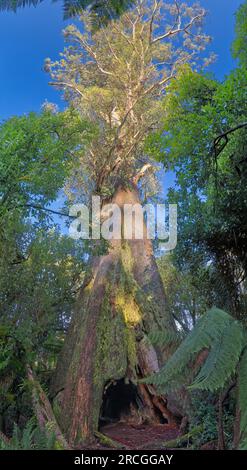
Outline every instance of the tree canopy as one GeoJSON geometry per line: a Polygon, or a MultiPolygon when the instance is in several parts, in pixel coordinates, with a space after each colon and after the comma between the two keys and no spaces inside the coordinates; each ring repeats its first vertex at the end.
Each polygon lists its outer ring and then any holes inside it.
{"type": "MultiPolygon", "coordinates": [[[[169,199],[178,201],[180,217],[179,221],[180,243],[177,252],[180,266],[183,260],[191,268],[191,262],[195,266],[203,260],[222,275],[217,282],[226,286],[230,296],[227,308],[241,316],[240,301],[241,297],[243,313],[245,311],[244,284],[246,277],[246,218],[243,209],[246,202],[246,130],[247,126],[246,97],[247,76],[245,65],[240,65],[221,83],[193,71],[187,65],[182,67],[176,81],[170,84],[169,92],[163,102],[164,128],[155,136],[150,136],[147,140],[147,147],[153,156],[163,161],[166,168],[173,169],[176,175],[177,188],[171,189],[169,199]]],[[[218,277],[213,269],[214,280],[218,277]]]]}
{"type": "Polygon", "coordinates": [[[134,177],[138,179],[144,168],[150,171],[154,167],[146,157],[142,149],[145,136],[159,126],[160,118],[160,97],[166,93],[168,83],[174,79],[181,64],[190,62],[194,64],[199,60],[203,61],[202,53],[210,39],[200,29],[205,13],[204,9],[199,6],[189,7],[185,4],[170,4],[155,1],[150,4],[146,2],[142,2],[105,28],[96,32],[92,30],[90,18],[87,14],[81,17],[82,31],[74,26],[66,27],[64,34],[68,46],[65,50],[60,61],[46,60],[45,67],[52,77],[52,85],[64,91],[65,98],[76,107],[83,116],[97,124],[100,130],[99,134],[92,144],[86,161],[82,163],[97,192],[109,191],[117,177],[127,180],[134,177]],[[167,26],[163,25],[165,18],[167,26]]]}

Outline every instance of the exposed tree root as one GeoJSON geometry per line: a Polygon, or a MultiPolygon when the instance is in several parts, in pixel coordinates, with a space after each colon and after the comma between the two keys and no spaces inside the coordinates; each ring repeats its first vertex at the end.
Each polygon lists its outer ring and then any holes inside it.
{"type": "Polygon", "coordinates": [[[100,441],[101,444],[111,448],[120,449],[127,449],[127,446],[118,442],[109,437],[104,434],[97,431],[94,434],[96,438],[100,441]]]}
{"type": "Polygon", "coordinates": [[[191,438],[194,437],[199,434],[203,431],[203,427],[202,425],[192,429],[191,431],[175,439],[173,439],[162,444],[162,448],[175,448],[181,444],[182,444],[187,441],[191,438]]]}

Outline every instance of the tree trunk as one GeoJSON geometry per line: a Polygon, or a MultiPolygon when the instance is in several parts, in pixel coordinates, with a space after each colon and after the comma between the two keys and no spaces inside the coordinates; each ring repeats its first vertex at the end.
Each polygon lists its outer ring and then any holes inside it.
{"type": "MultiPolygon", "coordinates": [[[[114,410],[121,405],[121,400],[126,401],[126,390],[131,396],[131,405],[125,408],[123,415],[130,414],[132,419],[165,422],[174,420],[172,413],[168,410],[166,397],[159,396],[152,386],[137,385],[138,379],[146,376],[158,370],[161,357],[150,343],[148,335],[152,329],[176,330],[174,323],[167,313],[163,286],[153,253],[152,242],[144,235],[143,240],[112,240],[108,253],[94,260],[90,274],[85,281],[78,298],[71,324],[57,367],[51,387],[51,394],[54,399],[54,409],[60,426],[71,444],[85,440],[90,440],[98,429],[100,416],[104,407],[104,396],[113,401],[114,410]],[[115,400],[114,395],[114,383],[119,391],[123,388],[124,395],[115,400]],[[137,399],[132,398],[135,392],[137,399]]],[[[124,204],[135,204],[140,202],[137,188],[126,189],[119,187],[116,191],[112,202],[117,204],[122,209],[124,204]]],[[[169,350],[165,350],[165,356],[169,356],[169,350]]],[[[119,410],[119,419],[123,418],[119,410]]]]}

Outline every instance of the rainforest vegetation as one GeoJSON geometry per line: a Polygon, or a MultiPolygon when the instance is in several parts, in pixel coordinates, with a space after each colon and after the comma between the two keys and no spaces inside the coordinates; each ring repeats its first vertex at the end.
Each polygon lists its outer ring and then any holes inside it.
{"type": "MultiPolygon", "coordinates": [[[[64,2],[66,17],[76,17],[63,31],[65,46],[59,58],[44,58],[44,72],[50,75],[50,85],[62,93],[65,105],[61,112],[54,104],[46,102],[40,112],[14,117],[0,122],[0,449],[71,449],[85,446],[128,447],[127,437],[132,431],[135,448],[146,448],[247,449],[247,108],[247,2],[243,1],[235,16],[235,38],[231,51],[236,60],[234,69],[221,83],[207,72],[207,67],[216,57],[207,50],[211,39],[204,31],[205,10],[198,4],[161,0],[93,2],[64,2]],[[168,191],[166,202],[178,205],[177,247],[166,253],[144,233],[143,239],[112,240],[74,239],[69,236],[68,228],[73,218],[70,211],[71,204],[84,203],[90,207],[93,194],[100,196],[102,205],[112,202],[122,208],[126,204],[162,202],[160,170],[172,172],[176,182],[168,191]],[[137,431],[145,427],[149,430],[143,442],[137,431]]],[[[40,2],[3,0],[0,4],[2,11],[40,2]]]]}

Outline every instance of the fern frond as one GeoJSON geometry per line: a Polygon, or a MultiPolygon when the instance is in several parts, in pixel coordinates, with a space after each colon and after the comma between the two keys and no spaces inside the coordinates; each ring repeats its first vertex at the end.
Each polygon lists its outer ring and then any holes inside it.
{"type": "Polygon", "coordinates": [[[15,423],[14,425],[12,437],[7,443],[2,439],[0,434],[0,450],[53,450],[57,449],[57,445],[55,432],[52,430],[43,430],[36,424],[36,420],[33,416],[27,423],[24,429],[21,431],[19,427],[15,423]]]}
{"type": "Polygon", "coordinates": [[[156,329],[152,330],[148,336],[151,343],[154,345],[162,347],[163,346],[168,346],[172,344],[174,344],[178,346],[184,338],[184,336],[178,332],[168,331],[164,331],[156,329]]]}
{"type": "Polygon", "coordinates": [[[21,442],[21,435],[20,430],[17,425],[16,422],[14,425],[12,438],[10,442],[10,449],[16,450],[20,450],[22,449],[21,442]]]}
{"type": "Polygon", "coordinates": [[[191,388],[196,388],[214,390],[222,386],[231,375],[236,367],[243,347],[243,333],[242,326],[237,322],[227,313],[217,308],[213,308],[202,317],[197,323],[195,327],[187,336],[176,351],[167,362],[163,368],[157,373],[142,381],[146,383],[151,383],[157,386],[163,391],[179,388],[182,382],[185,385],[188,380],[188,368],[190,368],[192,360],[204,349],[209,349],[209,354],[207,360],[193,383],[191,388]]]}
{"type": "Polygon", "coordinates": [[[44,0],[1,0],[0,5],[0,11],[3,10],[12,11],[16,12],[18,8],[21,8],[27,6],[36,6],[44,0]]]}
{"type": "Polygon", "coordinates": [[[221,334],[221,338],[213,344],[208,356],[204,364],[201,368],[199,373],[189,388],[192,389],[196,389],[207,390],[212,392],[224,386],[224,385],[235,371],[242,351],[243,343],[243,329],[239,322],[233,321],[226,325],[221,334]]]}
{"type": "Polygon", "coordinates": [[[177,380],[178,375],[182,374],[185,369],[190,362],[194,355],[201,351],[204,348],[210,348],[214,341],[220,336],[220,332],[227,322],[230,322],[231,317],[226,313],[218,309],[212,309],[200,319],[198,321],[194,329],[188,335],[168,361],[164,367],[156,374],[144,380],[147,383],[153,383],[154,385],[166,387],[172,382],[177,380]]]}
{"type": "MultiPolygon", "coordinates": [[[[110,20],[118,18],[121,14],[125,12],[134,2],[134,0],[63,0],[64,19],[69,19],[76,16],[81,14],[84,10],[89,9],[92,14],[96,16],[101,22],[106,23],[110,20]]],[[[33,6],[35,7],[45,0],[0,0],[0,11],[12,11],[16,12],[20,8],[28,7],[33,6]]],[[[59,0],[57,0],[50,0],[55,2],[59,0]]]]}

